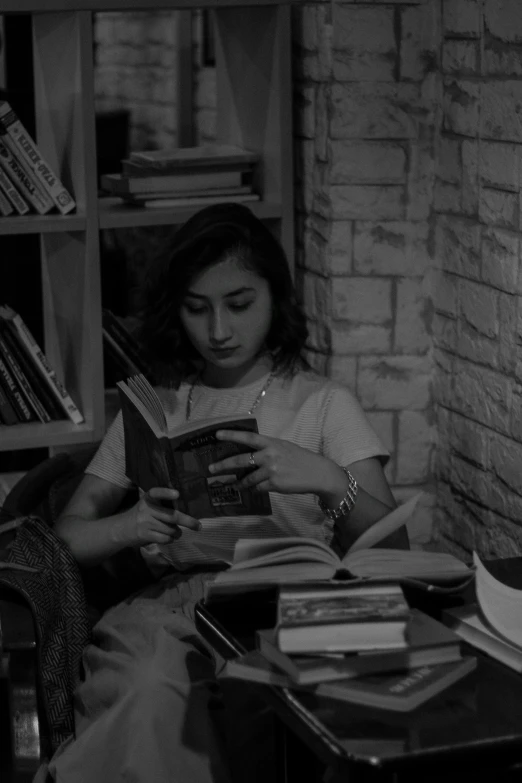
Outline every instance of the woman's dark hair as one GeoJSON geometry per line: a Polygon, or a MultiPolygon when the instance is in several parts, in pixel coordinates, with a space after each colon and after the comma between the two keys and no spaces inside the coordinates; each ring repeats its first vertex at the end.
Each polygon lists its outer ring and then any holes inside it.
{"type": "Polygon", "coordinates": [[[291,372],[298,366],[307,366],[302,353],[308,334],[304,313],[297,301],[286,255],[281,245],[266,226],[244,205],[233,203],[208,206],[191,217],[177,232],[167,254],[154,266],[146,284],[142,317],[141,343],[153,369],[154,379],[161,384],[176,385],[198,368],[199,355],[186,335],[180,317],[181,306],[192,281],[209,267],[232,256],[268,282],[273,306],[272,323],[264,346],[272,355],[275,369],[283,373],[291,372]]]}

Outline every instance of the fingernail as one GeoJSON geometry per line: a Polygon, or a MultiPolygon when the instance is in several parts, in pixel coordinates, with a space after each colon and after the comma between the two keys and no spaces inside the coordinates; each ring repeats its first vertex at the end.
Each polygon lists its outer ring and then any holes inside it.
{"type": "Polygon", "coordinates": [[[212,473],[214,472],[215,468],[214,464],[210,464],[208,467],[209,472],[212,473]]]}

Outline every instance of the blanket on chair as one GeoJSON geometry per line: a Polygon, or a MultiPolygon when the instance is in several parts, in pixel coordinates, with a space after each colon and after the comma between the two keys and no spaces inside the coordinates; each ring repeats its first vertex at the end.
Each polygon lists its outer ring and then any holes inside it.
{"type": "Polygon", "coordinates": [[[29,603],[34,619],[37,645],[38,671],[45,718],[47,722],[53,753],[61,742],[74,733],[73,691],[79,682],[82,652],[90,638],[91,628],[81,575],[77,564],[66,545],[58,538],[49,525],[38,517],[28,516],[17,530],[16,535],[8,548],[5,562],[37,569],[33,572],[4,568],[0,569],[0,583],[21,595],[29,603]]]}

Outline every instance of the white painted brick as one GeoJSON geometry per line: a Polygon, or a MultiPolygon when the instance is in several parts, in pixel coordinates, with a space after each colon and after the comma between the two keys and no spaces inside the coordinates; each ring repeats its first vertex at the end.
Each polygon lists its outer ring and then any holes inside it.
{"type": "Polygon", "coordinates": [[[492,470],[502,481],[509,489],[519,495],[522,495],[522,444],[518,443],[511,438],[506,437],[496,434],[491,434],[490,454],[491,466],[492,470]]]}
{"type": "Polygon", "coordinates": [[[434,147],[431,142],[425,143],[411,143],[409,150],[409,167],[407,189],[407,207],[406,216],[407,220],[420,221],[427,220],[432,213],[433,203],[433,191],[435,168],[436,168],[434,147]]]}
{"type": "Polygon", "coordinates": [[[316,118],[315,141],[315,152],[317,159],[326,163],[329,160],[328,155],[329,149],[328,145],[330,132],[329,129],[330,122],[329,121],[330,114],[329,107],[330,100],[329,95],[329,85],[322,83],[317,84],[316,103],[316,118]]]}
{"type": "Polygon", "coordinates": [[[400,144],[384,142],[360,142],[349,140],[332,140],[330,144],[330,158],[331,162],[330,177],[331,184],[370,184],[374,183],[387,184],[397,184],[405,182],[406,176],[406,157],[404,148],[400,144]]]}
{"type": "Polygon", "coordinates": [[[418,279],[406,279],[397,281],[396,319],[394,341],[394,353],[419,354],[425,353],[429,349],[431,342],[431,324],[433,312],[433,305],[424,290],[422,280],[418,279]]]}
{"type": "Polygon", "coordinates": [[[396,65],[397,51],[394,29],[393,11],[388,8],[358,8],[352,5],[336,5],[335,10],[335,22],[333,26],[333,45],[334,49],[333,72],[335,79],[341,81],[394,81],[394,73],[396,65]]]}
{"type": "Polygon", "coordinates": [[[431,413],[423,411],[401,411],[398,415],[397,473],[396,478],[397,483],[402,484],[422,483],[430,477],[431,469],[431,458],[436,435],[431,413]]]}
{"type": "Polygon", "coordinates": [[[451,273],[447,273],[441,270],[432,269],[430,272],[427,285],[429,290],[435,311],[454,318],[457,316],[458,286],[459,278],[451,273]]]}
{"type": "Polygon", "coordinates": [[[473,279],[479,279],[481,268],[481,228],[475,221],[449,216],[437,216],[435,231],[435,255],[434,262],[436,267],[473,279]]]}
{"type": "Polygon", "coordinates": [[[444,41],[442,51],[442,66],[444,74],[458,74],[461,76],[473,76],[479,74],[479,45],[477,41],[451,40],[444,41]]]}
{"type": "Polygon", "coordinates": [[[330,356],[328,359],[328,368],[327,372],[328,376],[334,380],[344,384],[350,389],[354,391],[356,387],[357,367],[357,357],[353,356],[330,356]]]}
{"type": "Polygon", "coordinates": [[[462,209],[465,214],[474,216],[478,213],[479,203],[479,143],[474,140],[464,140],[462,144],[462,209]]]}
{"type": "Polygon", "coordinates": [[[422,275],[428,265],[429,259],[427,246],[428,236],[428,226],[424,224],[418,224],[403,222],[366,222],[362,221],[355,224],[354,247],[354,270],[360,274],[397,275],[405,276],[422,275]]]}
{"type": "Polygon", "coordinates": [[[481,222],[487,225],[517,230],[519,222],[519,198],[518,193],[514,193],[483,187],[480,192],[479,201],[479,218],[481,222]]]}
{"type": "Polygon", "coordinates": [[[343,321],[333,321],[330,328],[331,346],[332,352],[337,355],[389,354],[391,345],[391,329],[387,326],[372,324],[360,324],[343,321]]]}
{"type": "Polygon", "coordinates": [[[513,394],[510,415],[510,425],[509,429],[510,435],[518,441],[522,443],[522,385],[516,383],[513,388],[513,394]]]}
{"type": "Polygon", "coordinates": [[[479,38],[481,27],[480,12],[480,3],[476,0],[443,0],[443,30],[446,35],[465,36],[479,38]]]}
{"type": "Polygon", "coordinates": [[[317,9],[315,6],[304,5],[302,6],[292,6],[292,38],[295,43],[309,51],[316,51],[318,47],[318,26],[317,9]]]}
{"type": "Polygon", "coordinates": [[[330,270],[332,274],[349,274],[352,270],[353,244],[353,222],[346,220],[336,220],[331,223],[331,230],[329,243],[330,251],[330,270]]]}
{"type": "Polygon", "coordinates": [[[391,356],[382,358],[372,357],[360,357],[357,391],[357,396],[364,408],[369,410],[374,409],[423,410],[428,407],[430,400],[430,386],[431,362],[428,357],[391,356]]]}
{"type": "Polygon", "coordinates": [[[361,84],[333,83],[331,89],[332,104],[331,133],[332,138],[401,139],[414,139],[418,137],[419,127],[424,124],[429,125],[433,120],[431,103],[423,99],[420,87],[414,84],[359,83],[361,84]]]}
{"type": "Polygon", "coordinates": [[[499,347],[498,341],[479,334],[466,323],[464,322],[458,324],[458,336],[455,351],[460,357],[480,366],[485,366],[495,370],[498,369],[499,347]]]}
{"type": "Polygon", "coordinates": [[[457,333],[457,321],[453,318],[448,317],[441,313],[435,313],[432,322],[432,333],[434,345],[442,349],[453,352],[456,350],[458,336],[457,333]]]}
{"type": "Polygon", "coordinates": [[[460,185],[462,181],[461,140],[452,138],[442,135],[439,142],[437,161],[437,177],[444,182],[456,185],[460,185]]]}
{"type": "Polygon", "coordinates": [[[437,3],[429,3],[420,7],[408,6],[401,10],[400,78],[403,79],[416,81],[424,78],[427,72],[437,67],[437,58],[441,32],[440,27],[440,9],[437,3]]]}
{"type": "Polygon", "coordinates": [[[328,326],[312,319],[308,319],[307,324],[309,335],[307,344],[310,349],[319,353],[329,354],[331,347],[330,330],[328,326]]]}
{"type": "Polygon", "coordinates": [[[442,213],[459,215],[463,213],[462,202],[462,187],[459,185],[454,185],[446,182],[436,181],[433,191],[433,207],[435,212],[442,213]]]}
{"type": "Polygon", "coordinates": [[[522,74],[522,51],[519,45],[499,45],[497,41],[493,40],[489,38],[485,41],[484,50],[482,72],[485,77],[495,76],[504,78],[511,77],[520,77],[522,74]]]}
{"type": "Polygon", "coordinates": [[[459,285],[460,315],[463,320],[473,327],[478,333],[490,338],[496,338],[499,333],[499,325],[498,292],[483,284],[461,279],[459,285]]]}
{"type": "Polygon", "coordinates": [[[500,317],[499,338],[499,349],[498,364],[500,369],[507,373],[513,373],[515,369],[517,357],[517,327],[520,297],[518,296],[505,293],[499,293],[499,313],[500,317]]]}
{"type": "Polygon", "coordinates": [[[392,317],[391,296],[391,284],[390,280],[347,277],[334,277],[332,281],[332,316],[336,319],[342,319],[361,324],[386,324],[390,322],[392,317]]]}
{"type": "Polygon", "coordinates": [[[449,441],[453,453],[462,458],[476,464],[486,470],[489,466],[489,447],[490,443],[489,430],[476,422],[452,411],[450,421],[451,425],[448,429],[449,441]]]}
{"type": "Polygon", "coordinates": [[[520,188],[519,175],[519,168],[522,162],[522,154],[519,145],[502,142],[490,142],[482,140],[480,146],[480,169],[481,181],[487,186],[511,191],[517,194],[520,188]]]}
{"type": "Polygon", "coordinates": [[[485,0],[484,5],[484,21],[488,31],[492,36],[504,42],[514,43],[518,44],[522,43],[522,7],[519,0],[485,0]]]}
{"type": "Polygon", "coordinates": [[[398,220],[403,219],[405,210],[404,203],[405,192],[402,186],[340,185],[331,185],[330,192],[332,218],[339,220],[353,219],[398,220]]]}
{"type": "Polygon", "coordinates": [[[483,281],[495,287],[508,293],[522,293],[520,281],[520,239],[516,234],[494,228],[485,228],[483,232],[482,249],[482,272],[481,277],[483,281]]]}
{"type": "Polygon", "coordinates": [[[469,418],[486,425],[500,432],[507,433],[509,426],[509,414],[511,403],[513,380],[487,368],[475,366],[471,363],[458,359],[455,363],[455,380],[452,407],[469,418]]]}
{"type": "Polygon", "coordinates": [[[446,77],[445,82],[443,105],[444,116],[443,121],[444,130],[460,135],[474,137],[478,135],[479,121],[479,102],[481,95],[481,86],[474,82],[446,77]]]}
{"type": "Polygon", "coordinates": [[[314,139],[315,135],[316,113],[316,103],[315,101],[316,85],[299,85],[294,91],[293,99],[294,113],[294,136],[314,139]]]}
{"type": "Polygon", "coordinates": [[[522,114],[516,109],[522,102],[522,81],[509,79],[504,81],[486,81],[481,85],[482,99],[482,137],[505,141],[522,142],[522,114]]]}

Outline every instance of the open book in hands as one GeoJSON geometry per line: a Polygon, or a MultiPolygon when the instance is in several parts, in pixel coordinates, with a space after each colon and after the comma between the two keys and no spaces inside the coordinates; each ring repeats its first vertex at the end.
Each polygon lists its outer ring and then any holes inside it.
{"type": "MultiPolygon", "coordinates": [[[[473,575],[473,570],[450,553],[380,548],[374,546],[400,527],[409,519],[419,498],[417,495],[385,516],[362,534],[352,545],[342,559],[325,543],[317,539],[296,537],[255,539],[239,539],[235,547],[233,560],[228,570],[219,573],[216,578],[208,587],[207,596],[254,588],[259,585],[339,579],[370,578],[374,580],[411,579],[436,583],[455,582],[473,575]]],[[[199,547],[210,555],[219,556],[217,548],[212,547],[212,551],[203,543],[199,547]]]]}

